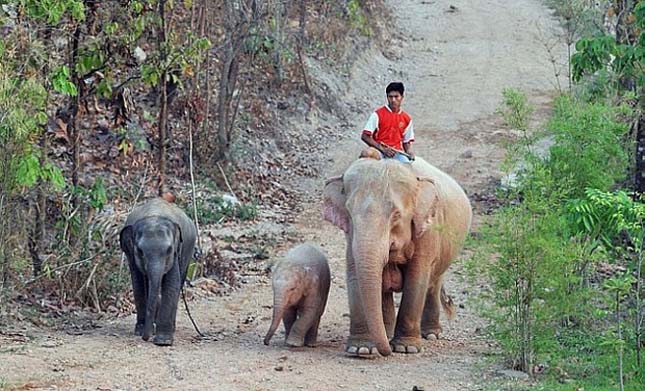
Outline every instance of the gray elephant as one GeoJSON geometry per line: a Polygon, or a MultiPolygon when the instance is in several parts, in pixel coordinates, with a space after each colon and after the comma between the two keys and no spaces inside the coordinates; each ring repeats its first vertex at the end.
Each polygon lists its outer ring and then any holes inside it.
{"type": "Polygon", "coordinates": [[[287,345],[295,347],[306,345],[312,347],[316,345],[319,323],[327,302],[330,284],[330,271],[326,257],[320,250],[310,244],[302,244],[292,249],[278,262],[273,271],[272,282],[274,298],[272,323],[264,339],[264,344],[268,345],[281,320],[283,320],[287,345]]]}
{"type": "Polygon", "coordinates": [[[463,190],[452,178],[418,156],[412,164],[404,164],[392,159],[361,158],[353,162],[342,176],[328,180],[324,190],[323,217],[346,232],[347,246],[347,278],[350,313],[350,334],[346,345],[348,354],[361,356],[374,354],[389,355],[393,350],[397,352],[416,353],[421,350],[421,338],[442,332],[439,320],[441,306],[450,316],[455,308],[443,288],[443,275],[462,247],[471,223],[472,213],[470,203],[463,190]],[[397,315],[395,311],[393,294],[401,290],[402,297],[397,315]]]}
{"type": "Polygon", "coordinates": [[[155,326],[153,343],[157,345],[172,345],[175,328],[176,314],[180,291],[186,276],[188,266],[193,254],[196,238],[196,229],[192,220],[178,207],[160,198],[150,200],[134,209],[129,215],[120,234],[120,245],[129,262],[132,284],[137,315],[135,333],[147,341],[151,336],[155,326]]]}

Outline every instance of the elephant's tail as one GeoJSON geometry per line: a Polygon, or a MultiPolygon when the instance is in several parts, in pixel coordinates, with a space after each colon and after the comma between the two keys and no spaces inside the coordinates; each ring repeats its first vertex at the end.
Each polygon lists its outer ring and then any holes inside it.
{"type": "Polygon", "coordinates": [[[449,320],[450,319],[454,319],[455,315],[455,306],[451,296],[447,294],[444,286],[442,285],[441,291],[440,294],[440,300],[443,308],[449,320]]]}

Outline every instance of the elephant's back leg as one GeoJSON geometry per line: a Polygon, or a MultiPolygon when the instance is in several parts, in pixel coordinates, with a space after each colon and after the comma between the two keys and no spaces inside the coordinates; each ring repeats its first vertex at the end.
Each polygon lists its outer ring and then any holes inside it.
{"type": "Polygon", "coordinates": [[[283,319],[283,323],[285,330],[285,340],[289,336],[292,327],[297,318],[297,309],[296,307],[292,307],[287,309],[284,311],[283,319]]]}
{"type": "Polygon", "coordinates": [[[314,320],[314,321],[310,328],[307,332],[305,336],[305,345],[311,347],[315,347],[317,344],[317,340],[318,332],[320,321],[320,317],[319,317],[314,320]]]}
{"type": "Polygon", "coordinates": [[[431,281],[427,291],[426,300],[421,321],[421,334],[424,338],[428,339],[430,335],[434,335],[438,339],[442,331],[442,328],[440,324],[440,320],[441,302],[440,298],[443,283],[441,277],[436,281],[431,281]]]}

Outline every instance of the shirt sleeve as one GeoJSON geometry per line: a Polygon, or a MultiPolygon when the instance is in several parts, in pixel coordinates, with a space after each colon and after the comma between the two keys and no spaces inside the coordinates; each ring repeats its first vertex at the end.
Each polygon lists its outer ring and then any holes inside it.
{"type": "Polygon", "coordinates": [[[411,120],[404,132],[403,143],[409,143],[414,141],[414,128],[413,123],[411,120]]]}
{"type": "Polygon", "coordinates": [[[373,112],[368,119],[364,127],[363,134],[367,134],[370,135],[374,133],[374,132],[378,127],[378,116],[376,112],[373,112]]]}

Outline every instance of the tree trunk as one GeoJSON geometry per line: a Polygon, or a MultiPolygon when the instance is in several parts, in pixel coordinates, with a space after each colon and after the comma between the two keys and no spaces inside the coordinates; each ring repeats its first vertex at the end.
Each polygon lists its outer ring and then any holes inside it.
{"type": "Polygon", "coordinates": [[[232,138],[232,134],[242,92],[237,90],[237,85],[240,71],[242,47],[249,34],[249,29],[257,23],[260,15],[257,2],[253,0],[225,2],[225,33],[226,41],[223,45],[223,56],[221,63],[218,100],[217,104],[218,112],[218,122],[216,143],[213,147],[216,161],[223,160],[227,154],[232,138]]]}
{"type": "Polygon", "coordinates": [[[306,42],[306,0],[300,0],[300,9],[299,30],[296,47],[297,54],[302,74],[305,89],[305,93],[311,94],[311,89],[309,83],[306,69],[306,65],[302,54],[303,48],[306,42]]]}
{"type": "Polygon", "coordinates": [[[643,118],[643,114],[641,114],[637,121],[636,128],[636,151],[635,174],[635,187],[636,191],[642,194],[645,193],[645,118],[643,118]]]}
{"type": "MultiPolygon", "coordinates": [[[[71,80],[75,85],[78,93],[70,99],[70,118],[68,126],[69,132],[71,136],[72,150],[73,159],[72,162],[72,183],[75,188],[79,186],[79,171],[81,170],[80,151],[81,138],[80,136],[78,116],[83,90],[82,82],[79,77],[76,70],[76,64],[78,59],[81,30],[81,24],[77,25],[72,38],[72,49],[70,55],[69,64],[71,80]]],[[[74,191],[72,198],[72,205],[75,210],[79,207],[78,197],[74,191]]]]}
{"type": "MultiPolygon", "coordinates": [[[[167,90],[167,80],[168,74],[167,69],[164,68],[161,73],[160,84],[161,95],[160,100],[160,108],[158,124],[158,167],[159,171],[158,186],[158,195],[161,196],[166,190],[165,180],[166,174],[166,160],[167,138],[167,114],[168,103],[167,90]]],[[[159,1],[159,14],[161,22],[161,27],[159,31],[159,41],[161,57],[161,63],[165,64],[167,56],[166,49],[166,37],[165,0],[159,1]]]]}
{"type": "MultiPolygon", "coordinates": [[[[34,209],[36,218],[35,225],[29,237],[29,250],[32,260],[33,276],[35,277],[42,272],[42,260],[40,256],[42,242],[45,232],[45,225],[47,213],[47,193],[46,184],[40,179],[37,189],[37,200],[34,209]]],[[[39,145],[41,153],[40,160],[41,168],[46,164],[48,153],[48,143],[46,126],[44,126],[39,136],[39,145]]],[[[42,39],[46,47],[49,47],[51,43],[51,29],[47,28],[42,31],[42,39]]],[[[41,76],[43,80],[47,80],[48,75],[50,71],[49,60],[47,60],[41,70],[41,76]]],[[[46,100],[49,101],[49,92],[46,100]]]]}

